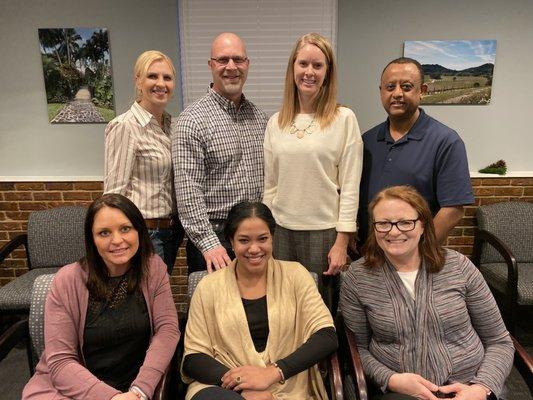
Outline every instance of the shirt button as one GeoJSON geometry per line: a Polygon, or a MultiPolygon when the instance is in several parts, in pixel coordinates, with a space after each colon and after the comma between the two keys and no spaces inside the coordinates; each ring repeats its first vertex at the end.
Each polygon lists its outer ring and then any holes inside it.
{"type": "Polygon", "coordinates": [[[388,161],[392,161],[391,157],[390,159],[389,157],[388,161]]]}

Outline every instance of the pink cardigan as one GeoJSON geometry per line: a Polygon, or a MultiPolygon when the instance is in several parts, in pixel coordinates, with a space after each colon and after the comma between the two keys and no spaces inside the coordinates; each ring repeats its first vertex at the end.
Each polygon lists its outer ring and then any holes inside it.
{"type": "MultiPolygon", "coordinates": [[[[62,268],[57,272],[46,300],[44,332],[45,338],[45,349],[36,368],[36,372],[24,388],[22,396],[23,400],[59,400],[63,399],[88,400],[108,400],[120,392],[96,378],[91,372],[84,367],[81,351],[83,347],[83,335],[89,295],[86,285],[88,273],[79,263],[73,263],[62,268]]],[[[153,256],[150,261],[148,278],[141,283],[142,291],[148,307],[152,333],[151,341],[143,364],[132,385],[139,387],[150,399],[153,395],[154,391],[173,355],[180,335],[176,310],[173,300],[166,267],[159,256],[153,256]]]]}

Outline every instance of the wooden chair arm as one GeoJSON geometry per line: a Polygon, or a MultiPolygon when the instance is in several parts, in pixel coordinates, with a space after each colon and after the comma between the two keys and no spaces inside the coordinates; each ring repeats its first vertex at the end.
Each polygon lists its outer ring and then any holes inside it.
{"type": "Polygon", "coordinates": [[[512,336],[511,336],[515,349],[515,353],[514,364],[515,366],[526,383],[527,384],[531,394],[533,395],[533,359],[518,341],[512,336]]]}
{"type": "Polygon", "coordinates": [[[344,393],[342,379],[342,375],[340,366],[339,359],[337,352],[335,352],[330,355],[328,359],[329,371],[329,379],[330,391],[333,400],[344,400],[344,393]]]}
{"type": "Polygon", "coordinates": [[[503,257],[508,269],[507,273],[508,279],[507,285],[508,289],[511,294],[513,303],[516,303],[517,295],[517,288],[518,274],[516,258],[506,244],[493,234],[483,229],[478,229],[475,234],[473,260],[474,263],[479,269],[481,261],[481,249],[483,242],[486,242],[496,249],[501,256],[503,257]]]}
{"type": "Polygon", "coordinates": [[[0,337],[0,361],[2,361],[9,353],[13,348],[16,345],[23,340],[28,340],[29,336],[28,321],[29,320],[25,319],[15,323],[6,330],[0,337]]]}
{"type": "Polygon", "coordinates": [[[25,249],[27,256],[28,254],[28,242],[27,233],[22,234],[18,235],[3,246],[0,250],[0,264],[16,249],[22,245],[25,249]]]}

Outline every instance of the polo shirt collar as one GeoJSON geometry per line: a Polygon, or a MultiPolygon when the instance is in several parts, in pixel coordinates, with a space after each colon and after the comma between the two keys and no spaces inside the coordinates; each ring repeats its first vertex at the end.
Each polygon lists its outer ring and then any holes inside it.
{"type": "MultiPolygon", "coordinates": [[[[220,105],[224,110],[228,112],[232,110],[236,112],[236,106],[234,102],[226,98],[218,93],[212,88],[213,84],[211,84],[208,90],[208,91],[211,95],[220,105]]],[[[247,101],[247,100],[244,95],[245,94],[241,94],[241,103],[239,109],[241,109],[246,105],[247,101]]]]}
{"type": "MultiPolygon", "coordinates": [[[[420,114],[415,123],[402,139],[400,139],[401,141],[408,140],[421,140],[425,134],[425,130],[420,128],[429,117],[427,115],[422,108],[419,108],[420,114]]],[[[390,134],[389,126],[390,122],[388,117],[386,123],[382,125],[382,128],[378,131],[377,136],[377,141],[385,141],[393,143],[394,141],[390,134]]]]}

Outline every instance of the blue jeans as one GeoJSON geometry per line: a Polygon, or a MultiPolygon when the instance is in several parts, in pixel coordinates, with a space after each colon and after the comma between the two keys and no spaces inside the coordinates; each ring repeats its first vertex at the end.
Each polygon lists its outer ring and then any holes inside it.
{"type": "Polygon", "coordinates": [[[181,223],[179,227],[161,228],[154,230],[148,230],[154,248],[154,252],[160,256],[167,266],[167,271],[169,275],[171,275],[175,262],[178,250],[184,236],[184,232],[181,223]]]}

